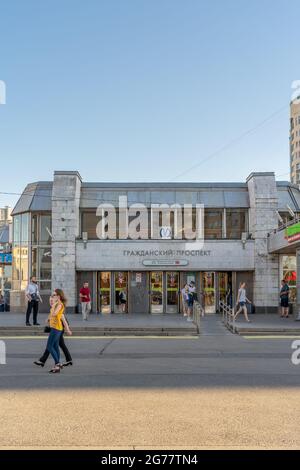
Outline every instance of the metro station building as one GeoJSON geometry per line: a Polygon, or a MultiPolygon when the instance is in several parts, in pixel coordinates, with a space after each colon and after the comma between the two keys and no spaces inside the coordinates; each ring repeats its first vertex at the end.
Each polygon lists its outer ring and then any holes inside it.
{"type": "Polygon", "coordinates": [[[208,313],[218,312],[220,301],[235,302],[239,283],[244,280],[247,285],[247,297],[253,300],[257,312],[274,312],[278,310],[280,280],[285,277],[291,286],[291,300],[296,302],[296,250],[274,244],[273,238],[281,226],[300,213],[300,192],[297,186],[287,182],[276,181],[274,173],[251,173],[245,182],[233,183],[85,183],[77,171],[56,171],[52,182],[38,182],[28,184],[13,211],[13,264],[11,302],[11,311],[25,311],[25,288],[31,275],[37,276],[42,296],[46,299],[41,308],[48,309],[48,298],[53,288],[62,288],[67,296],[69,309],[74,312],[79,302],[79,290],[84,281],[88,281],[91,289],[93,310],[106,314],[121,312],[120,292],[126,292],[126,312],[136,315],[142,313],[157,314],[174,314],[182,312],[180,289],[191,280],[195,282],[198,298],[208,313]],[[194,208],[200,204],[204,209],[204,241],[201,247],[187,239],[184,224],[180,236],[176,235],[174,205],[179,208],[185,205],[192,208],[192,224],[194,228],[194,208]],[[121,214],[127,214],[130,224],[140,215],[142,205],[146,207],[148,226],[140,230],[139,237],[132,238],[121,229],[120,222],[121,213],[119,205],[120,197],[127,202],[130,211],[121,214]],[[113,238],[99,238],[99,224],[107,230],[99,211],[99,205],[115,206],[117,215],[113,238]],[[155,236],[152,230],[152,206],[162,204],[171,206],[170,219],[167,225],[163,222],[155,236]]]}

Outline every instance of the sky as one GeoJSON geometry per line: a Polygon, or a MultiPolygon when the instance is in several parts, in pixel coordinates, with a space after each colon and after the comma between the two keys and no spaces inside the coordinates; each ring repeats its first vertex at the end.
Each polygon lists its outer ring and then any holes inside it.
{"type": "Polygon", "coordinates": [[[0,0],[0,79],[6,83],[6,104],[0,105],[0,207],[9,204],[13,206],[18,197],[1,192],[21,193],[28,182],[52,179],[54,170],[78,170],[84,181],[138,182],[149,181],[187,182],[244,181],[252,171],[274,171],[279,180],[289,180],[289,105],[292,94],[291,83],[300,79],[299,45],[300,41],[300,0],[185,0],[0,0]]]}

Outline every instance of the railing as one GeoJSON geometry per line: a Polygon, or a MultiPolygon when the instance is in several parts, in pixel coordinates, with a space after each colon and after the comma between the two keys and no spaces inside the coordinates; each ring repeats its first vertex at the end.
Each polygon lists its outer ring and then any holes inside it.
{"type": "Polygon", "coordinates": [[[193,321],[196,325],[199,333],[200,331],[200,327],[201,317],[205,316],[204,315],[204,310],[200,303],[198,301],[194,301],[193,308],[193,321]]]}
{"type": "Polygon", "coordinates": [[[285,223],[280,225],[277,229],[272,230],[269,234],[274,234],[286,229],[286,228],[299,222],[300,220],[300,216],[296,216],[296,217],[288,222],[285,223]]]}
{"type": "Polygon", "coordinates": [[[220,301],[219,305],[222,313],[222,320],[224,324],[228,329],[234,333],[236,333],[235,321],[234,312],[233,308],[221,301],[220,301]]]}

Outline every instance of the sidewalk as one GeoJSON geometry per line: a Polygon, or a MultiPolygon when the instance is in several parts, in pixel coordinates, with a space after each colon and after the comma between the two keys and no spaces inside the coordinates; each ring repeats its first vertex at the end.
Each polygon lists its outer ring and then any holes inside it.
{"type": "Polygon", "coordinates": [[[286,319],[282,319],[278,314],[253,314],[248,316],[252,323],[247,323],[244,318],[244,317],[241,313],[235,323],[235,326],[238,334],[247,335],[267,334],[268,335],[276,334],[285,335],[300,335],[300,321],[295,321],[293,315],[286,319]]]}
{"type": "MultiPolygon", "coordinates": [[[[147,336],[151,335],[168,336],[177,336],[198,335],[196,324],[187,322],[181,315],[153,315],[140,313],[142,314],[113,314],[109,315],[101,314],[91,314],[88,321],[83,321],[81,314],[68,314],[68,320],[74,335],[106,336],[111,335],[128,335],[147,336]]],[[[21,314],[8,312],[0,315],[0,335],[6,336],[17,335],[42,335],[48,314],[38,314],[38,320],[40,326],[25,327],[25,315],[21,314]]]]}

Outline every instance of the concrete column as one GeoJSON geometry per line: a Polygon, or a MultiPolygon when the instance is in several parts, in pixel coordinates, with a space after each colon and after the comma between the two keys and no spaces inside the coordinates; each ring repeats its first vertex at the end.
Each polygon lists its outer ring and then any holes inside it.
{"type": "Polygon", "coordinates": [[[255,267],[253,291],[254,297],[254,301],[258,311],[264,312],[277,311],[278,305],[278,292],[279,264],[278,255],[272,255],[268,254],[267,237],[268,233],[278,227],[277,211],[278,207],[278,200],[276,183],[274,172],[266,173],[251,173],[247,180],[250,203],[250,231],[255,241],[255,267]]]}
{"type": "Polygon", "coordinates": [[[81,187],[81,178],[79,173],[75,171],[55,171],[54,178],[52,196],[52,233],[53,237],[52,242],[52,289],[59,288],[63,289],[68,300],[68,311],[74,311],[78,302],[76,288],[76,239],[79,235],[80,222],[79,217],[79,211],[81,187]]]}

